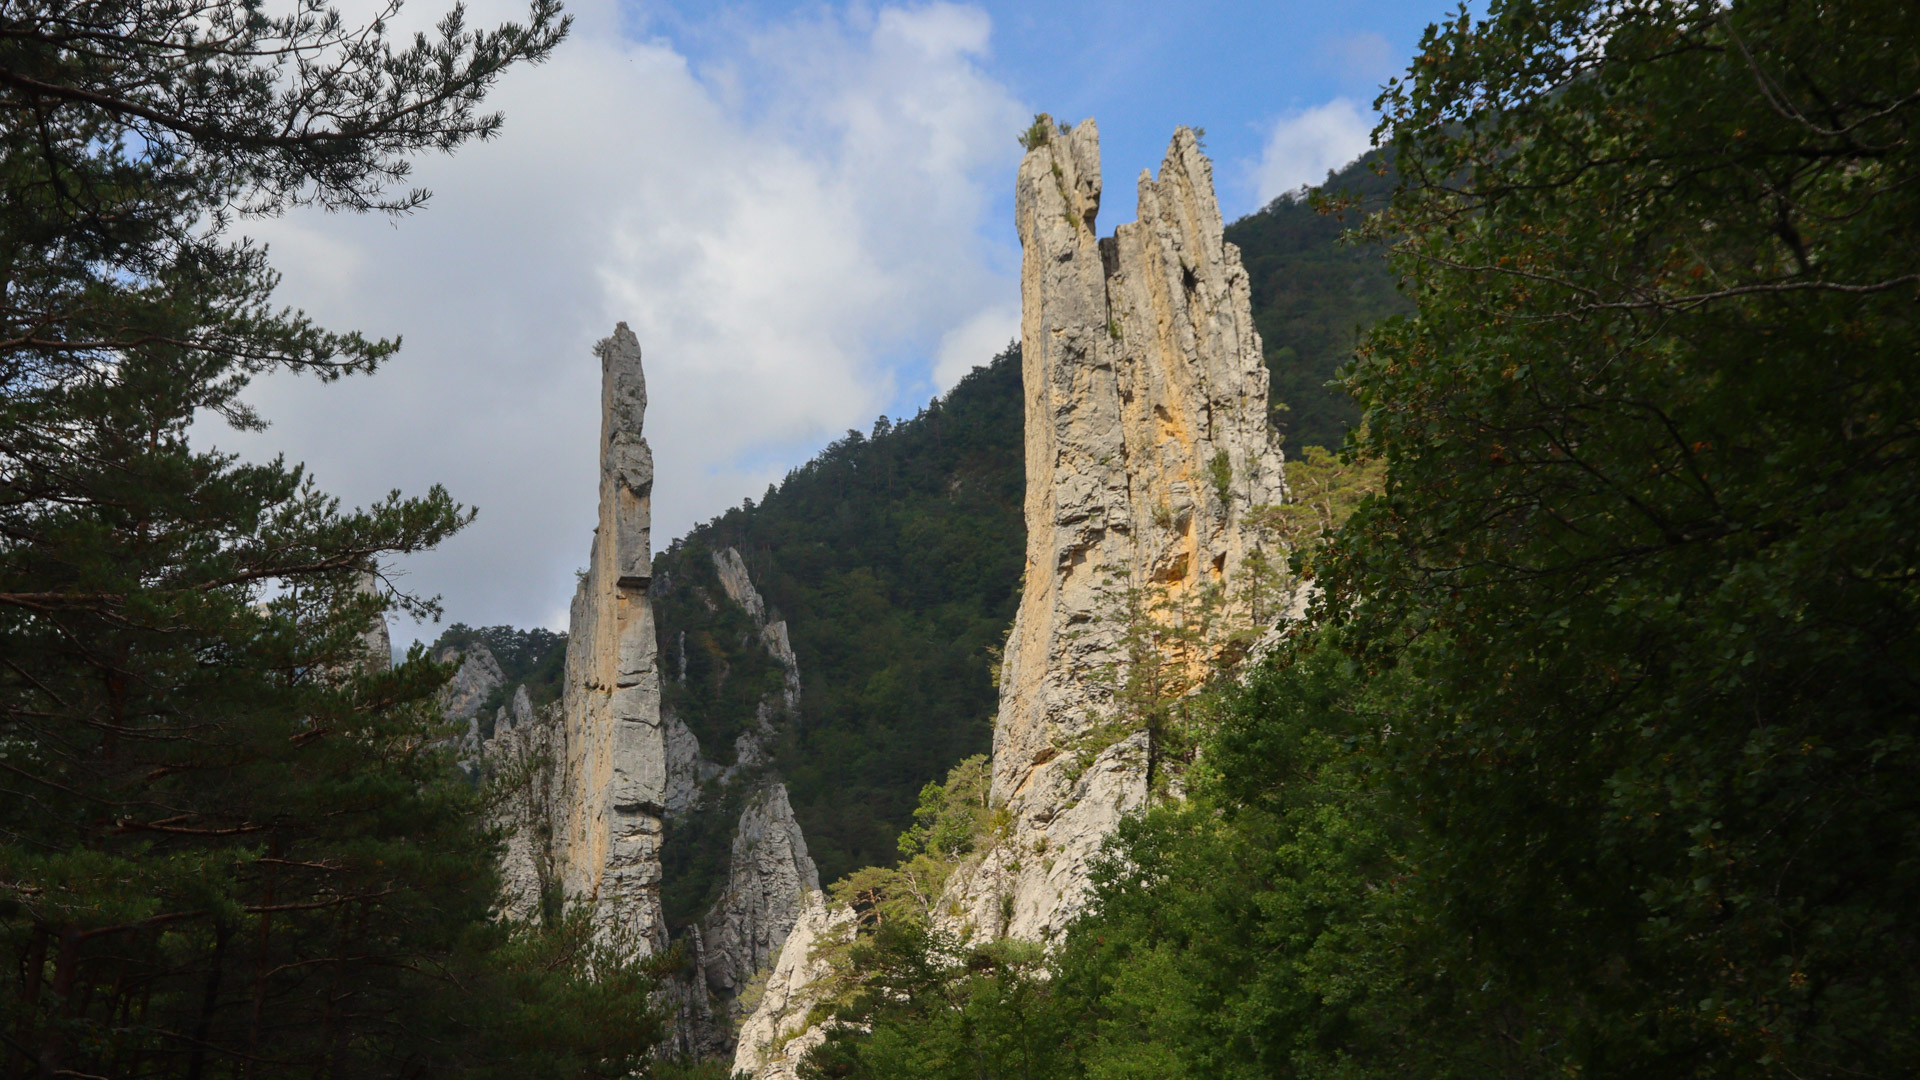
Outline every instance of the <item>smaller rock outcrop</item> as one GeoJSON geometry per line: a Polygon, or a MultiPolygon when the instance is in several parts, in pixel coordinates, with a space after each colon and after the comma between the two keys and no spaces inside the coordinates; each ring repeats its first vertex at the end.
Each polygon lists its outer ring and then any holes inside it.
{"type": "Polygon", "coordinates": [[[809,896],[821,890],[818,875],[792,811],[785,785],[775,782],[754,795],[741,815],[731,848],[730,875],[726,889],[704,922],[705,973],[709,989],[732,1000],[756,975],[770,970],[809,896]]]}
{"type": "Polygon", "coordinates": [[[803,1055],[826,1038],[823,1029],[808,1022],[815,1006],[819,1004],[833,970],[824,952],[852,937],[856,916],[849,907],[831,905],[823,892],[810,893],[762,987],[752,1010],[740,1029],[732,1068],[736,1075],[744,1073],[762,1080],[793,1080],[803,1055]]]}
{"type": "Polygon", "coordinates": [[[712,555],[716,571],[724,592],[745,610],[759,628],[763,645],[784,670],[782,702],[789,714],[798,709],[801,690],[798,662],[791,646],[786,621],[779,619],[769,620],[770,612],[758,590],[753,586],[744,561],[736,548],[728,547],[712,555]]]}
{"type": "Polygon", "coordinates": [[[705,1030],[690,1036],[710,1049],[734,1046],[734,1026],[754,995],[750,988],[765,981],[810,896],[819,893],[820,883],[784,784],[768,778],[772,749],[784,726],[796,722],[801,687],[799,669],[783,620],[777,618],[754,584],[745,561],[736,549],[729,547],[712,553],[715,572],[725,599],[743,610],[756,628],[759,644],[781,668],[781,690],[757,702],[752,726],[735,738],[733,763],[723,767],[698,759],[694,767],[700,781],[722,791],[752,784],[733,834],[726,885],[693,934],[698,944],[699,994],[711,997],[717,1016],[708,1011],[705,1030]]]}
{"type": "Polygon", "coordinates": [[[505,792],[495,822],[506,836],[500,864],[502,884],[501,914],[518,922],[537,922],[556,913],[567,898],[561,893],[556,872],[554,834],[556,824],[567,816],[561,803],[565,790],[558,767],[563,758],[563,719],[558,701],[536,712],[522,687],[517,689],[511,710],[503,707],[496,718],[493,736],[483,745],[485,768],[505,792]]]}
{"type": "MultiPolygon", "coordinates": [[[[375,672],[386,672],[393,667],[392,644],[388,625],[384,614],[376,614],[361,637],[361,644],[366,654],[368,670],[375,672]]],[[[360,573],[356,583],[356,591],[365,594],[376,594],[380,591],[378,577],[371,570],[360,573]]]]}
{"type": "Polygon", "coordinates": [[[443,714],[450,723],[470,724],[476,719],[483,704],[506,681],[495,657],[484,643],[475,642],[463,648],[449,647],[441,650],[434,658],[437,663],[445,664],[458,660],[459,665],[453,677],[440,690],[438,701],[443,714]]]}

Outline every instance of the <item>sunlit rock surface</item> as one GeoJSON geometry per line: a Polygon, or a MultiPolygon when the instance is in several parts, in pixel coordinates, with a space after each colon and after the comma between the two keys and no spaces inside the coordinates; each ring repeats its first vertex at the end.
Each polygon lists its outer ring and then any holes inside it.
{"type": "MultiPolygon", "coordinates": [[[[1097,129],[1091,120],[1067,131],[1042,118],[1042,135],[1020,164],[1015,214],[1023,248],[1022,323],[1025,405],[1027,561],[1022,598],[1004,656],[993,749],[992,796],[1011,816],[1002,839],[955,872],[935,916],[964,937],[1052,940],[1085,905],[1089,859],[1124,817],[1145,807],[1154,763],[1146,733],[1128,729],[1113,696],[1111,672],[1122,658],[1130,597],[1184,598],[1214,587],[1229,605],[1260,543],[1247,513],[1283,498],[1282,454],[1268,424],[1268,379],[1251,313],[1249,282],[1236,248],[1224,241],[1210,165],[1191,130],[1177,129],[1157,177],[1141,174],[1138,219],[1100,240],[1095,229],[1102,193],[1097,129]]],[[[799,928],[853,916],[819,910],[802,916],[774,970],[781,981],[744,1025],[735,1067],[765,1077],[789,1074],[800,1049],[822,1037],[817,1028],[800,1030],[817,995],[803,977],[825,973],[800,950],[812,944],[799,928]]]]}

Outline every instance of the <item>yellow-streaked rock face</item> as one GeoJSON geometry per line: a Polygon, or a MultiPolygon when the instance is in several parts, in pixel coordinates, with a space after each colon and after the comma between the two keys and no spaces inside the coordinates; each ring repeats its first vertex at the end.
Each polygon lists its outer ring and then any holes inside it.
{"type": "Polygon", "coordinates": [[[1012,813],[1006,841],[956,878],[947,896],[956,923],[975,935],[1046,940],[1081,908],[1088,859],[1122,816],[1145,805],[1148,743],[1141,733],[1111,741],[1087,764],[1088,739],[1115,716],[1110,681],[1099,676],[1123,659],[1127,592],[1176,596],[1200,586],[1233,586],[1258,544],[1247,511],[1282,499],[1282,457],[1268,424],[1268,380],[1251,314],[1249,285],[1236,248],[1224,241],[1210,165],[1191,130],[1176,130],[1158,176],[1140,175],[1138,220],[1099,240],[1094,227],[1102,193],[1096,125],[1089,120],[1030,149],[1019,169],[1015,208],[1024,257],[1022,338],[1026,403],[1026,581],[1004,660],[993,756],[993,797],[1012,813]]]}
{"type": "Polygon", "coordinates": [[[651,452],[642,434],[647,397],[638,341],[623,322],[595,348],[603,368],[599,518],[587,571],[572,602],[564,695],[556,722],[515,724],[491,754],[501,761],[517,753],[525,770],[540,762],[525,797],[508,816],[512,834],[504,866],[504,910],[524,919],[539,911],[543,892],[555,888],[567,902],[590,902],[602,937],[650,954],[667,948],[667,932],[660,902],[660,850],[670,793],[670,733],[662,720],[655,627],[648,592],[650,584],[650,499],[654,473],[651,452]]]}

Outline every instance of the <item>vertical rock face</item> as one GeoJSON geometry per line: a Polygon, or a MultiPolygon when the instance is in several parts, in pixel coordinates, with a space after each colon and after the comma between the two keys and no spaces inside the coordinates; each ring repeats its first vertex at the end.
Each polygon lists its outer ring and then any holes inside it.
{"type": "Polygon", "coordinates": [[[819,990],[831,971],[826,961],[817,955],[820,946],[852,936],[855,916],[850,908],[833,908],[823,893],[810,894],[761,990],[759,1001],[740,1029],[733,1067],[734,1075],[746,1074],[762,1080],[792,1080],[805,1053],[824,1039],[822,1028],[808,1025],[807,1018],[820,997],[819,990]]]}
{"type": "Polygon", "coordinates": [[[555,822],[556,869],[565,896],[592,900],[596,925],[603,933],[664,950],[666,930],[659,903],[661,816],[668,801],[667,746],[661,715],[655,632],[647,590],[650,579],[650,501],[653,478],[652,456],[642,433],[647,398],[639,343],[624,323],[595,347],[603,368],[599,520],[588,569],[572,601],[561,741],[564,748],[562,814],[555,822]]]}
{"type": "Polygon", "coordinates": [[[1282,497],[1282,457],[1268,424],[1268,380],[1251,315],[1249,285],[1236,248],[1225,242],[1209,164],[1190,129],[1176,130],[1158,177],[1140,175],[1138,219],[1101,241],[1093,229],[1102,191],[1096,126],[1090,120],[1029,149],[1017,175],[1016,216],[1024,254],[1022,337],[1025,386],[1028,544],[1025,587],[1005,654],[993,754],[993,798],[1011,811],[1011,840],[957,880],[949,895],[972,933],[1043,940],[1061,929],[1083,904],[1087,860],[1121,816],[1146,802],[1149,746],[1144,732],[1115,740],[1111,671],[1122,659],[1130,596],[1174,599],[1211,586],[1228,598],[1258,543],[1246,512],[1282,497]]]}
{"type": "MultiPolygon", "coordinates": [[[[706,991],[727,1005],[736,1020],[742,993],[758,980],[764,980],[811,896],[819,896],[820,882],[784,785],[769,775],[772,749],[783,725],[794,722],[799,704],[800,674],[785,623],[774,615],[753,583],[744,559],[730,546],[712,554],[716,576],[727,599],[744,610],[758,631],[759,644],[780,667],[783,679],[777,696],[770,694],[756,706],[753,726],[735,738],[735,763],[724,768],[701,761],[700,775],[716,780],[720,788],[753,784],[734,831],[725,890],[701,922],[699,967],[706,991]]],[[[735,1044],[733,1029],[712,1023],[706,1046],[722,1050],[735,1044]]]]}
{"type": "MultiPolygon", "coordinates": [[[[1282,456],[1268,425],[1268,379],[1251,316],[1249,285],[1236,248],[1224,242],[1210,166],[1189,129],[1176,131],[1158,177],[1140,176],[1139,219],[1100,241],[1094,229],[1102,191],[1097,130],[1091,120],[1069,131],[1042,117],[1047,139],[1029,150],[1018,173],[1015,214],[1024,251],[1022,341],[1025,392],[1028,560],[1022,598],[1005,651],[994,738],[992,798],[1011,813],[1007,838],[952,875],[935,917],[966,937],[1049,940],[1085,906],[1088,860],[1123,817],[1147,804],[1152,747],[1145,732],[1131,730],[1113,693],[1113,673],[1125,657],[1127,628],[1143,596],[1190,599],[1214,588],[1228,607],[1258,543],[1246,514],[1283,497],[1282,456]]],[[[826,933],[846,933],[853,913],[817,907],[802,913],[756,1010],[743,1026],[734,1068],[768,1080],[790,1076],[801,1052],[824,1036],[805,1023],[827,971],[810,950],[826,933]]]]}
{"type": "Polygon", "coordinates": [[[533,917],[549,897],[589,903],[601,936],[648,953],[665,949],[668,940],[659,898],[662,819],[669,806],[690,802],[692,784],[672,782],[670,760],[698,755],[684,744],[691,735],[662,721],[655,631],[649,598],[652,456],[642,433],[647,398],[638,342],[624,323],[595,347],[603,369],[598,522],[587,571],[572,601],[564,692],[559,710],[536,718],[516,699],[514,721],[487,744],[490,767],[515,770],[518,797],[509,807],[505,910],[514,917],[533,917]]]}
{"type": "MultiPolygon", "coordinates": [[[[388,624],[383,613],[372,618],[367,629],[361,636],[361,642],[367,657],[367,669],[372,672],[384,672],[392,669],[392,648],[388,624]]],[[[367,594],[377,594],[379,590],[378,579],[372,571],[361,573],[356,582],[356,591],[367,594]]]]}
{"type": "Polygon", "coordinates": [[[733,998],[757,975],[770,970],[810,894],[819,892],[820,883],[799,826],[793,816],[785,784],[773,783],[753,797],[741,816],[732,846],[728,886],[705,921],[703,935],[705,954],[704,972],[711,992],[733,998]]]}
{"type": "Polygon", "coordinates": [[[517,691],[510,712],[503,708],[495,723],[493,737],[484,744],[486,768],[513,779],[499,812],[506,836],[500,864],[503,915],[516,921],[537,922],[547,914],[547,904],[565,899],[559,892],[555,863],[554,824],[564,814],[561,805],[564,775],[559,766],[564,759],[564,749],[559,740],[563,728],[559,703],[550,704],[536,714],[522,685],[517,691]]]}
{"type": "Polygon", "coordinates": [[[624,323],[595,349],[603,365],[599,522],[586,572],[573,598],[563,699],[536,711],[523,685],[487,728],[476,711],[503,683],[502,671],[484,645],[470,646],[440,702],[448,718],[468,724],[477,767],[507,784],[500,811],[507,841],[502,863],[504,917],[531,922],[556,912],[559,904],[587,903],[601,938],[648,953],[666,949],[669,935],[661,900],[662,850],[669,822],[684,824],[712,793],[745,792],[724,890],[699,925],[683,928],[694,974],[663,987],[662,1004],[675,1018],[670,1044],[677,1052],[705,1056],[732,1050],[734,1017],[714,1005],[732,1007],[743,990],[763,984],[809,899],[821,905],[818,876],[783,785],[768,775],[770,746],[799,706],[800,674],[784,622],[773,617],[738,552],[728,547],[713,556],[722,593],[748,614],[762,646],[783,672],[779,687],[758,704],[752,727],[738,736],[734,763],[724,767],[707,759],[693,730],[663,707],[649,540],[652,459],[642,432],[647,399],[638,343],[624,323]]]}

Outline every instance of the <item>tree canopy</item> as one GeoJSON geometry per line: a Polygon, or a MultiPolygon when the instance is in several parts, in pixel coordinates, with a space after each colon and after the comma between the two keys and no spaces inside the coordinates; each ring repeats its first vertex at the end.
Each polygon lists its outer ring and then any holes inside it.
{"type": "Polygon", "coordinates": [[[402,188],[412,156],[491,136],[502,121],[478,106],[505,68],[544,59],[567,31],[557,4],[537,0],[524,23],[471,31],[456,7],[430,38],[395,45],[384,16],[355,25],[313,0],[274,16],[254,2],[9,3],[0,22],[0,678],[0,1030],[6,1076],[206,1077],[628,1074],[660,1035],[647,1001],[653,975],[595,944],[577,919],[535,934],[493,923],[495,846],[480,795],[453,776],[431,696],[449,672],[416,652],[396,668],[368,630],[386,610],[433,611],[433,601],[393,590],[382,560],[434,546],[472,519],[442,488],[345,511],[294,464],[244,462],[188,437],[199,413],[248,429],[262,423],[240,396],[254,375],[284,369],[329,379],[373,370],[399,343],[325,330],[274,301],[275,273],[238,223],[299,204],[396,212],[420,207],[427,193],[402,188]]]}
{"type": "Polygon", "coordinates": [[[875,935],[863,957],[879,991],[849,1002],[842,1027],[808,1061],[813,1076],[1362,1077],[1610,1076],[1831,1078],[1905,1075],[1920,1056],[1913,898],[1920,870],[1916,732],[1920,400],[1915,395],[1920,8],[1891,2],[1505,0],[1430,28],[1411,67],[1379,100],[1399,182],[1364,234],[1388,245],[1416,310],[1377,325],[1343,375],[1363,418],[1347,447],[1354,468],[1383,468],[1384,487],[1305,559],[1323,588],[1314,614],[1261,669],[1192,710],[1203,741],[1183,802],[1169,801],[1120,830],[1087,915],[1038,971],[957,943],[875,935]]]}

